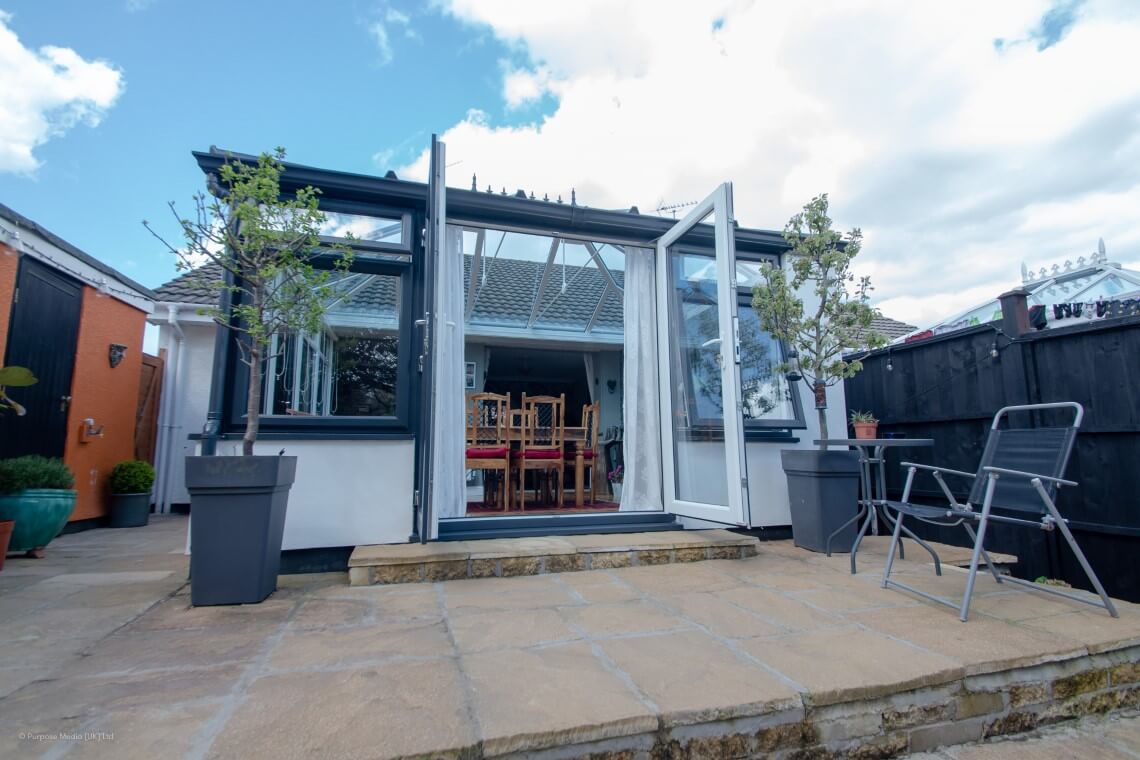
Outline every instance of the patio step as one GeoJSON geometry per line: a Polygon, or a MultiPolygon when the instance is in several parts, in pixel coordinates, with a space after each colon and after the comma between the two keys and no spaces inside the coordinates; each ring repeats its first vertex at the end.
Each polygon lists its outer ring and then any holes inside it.
{"type": "Polygon", "coordinates": [[[352,586],[443,581],[468,578],[504,577],[698,561],[709,559],[734,559],[756,556],[759,539],[720,529],[708,530],[677,530],[634,533],[529,537],[405,544],[357,546],[349,560],[349,579],[352,586]]]}

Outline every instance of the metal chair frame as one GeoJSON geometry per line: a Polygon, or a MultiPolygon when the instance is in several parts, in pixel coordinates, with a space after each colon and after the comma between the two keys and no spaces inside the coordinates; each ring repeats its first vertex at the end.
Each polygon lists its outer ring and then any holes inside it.
{"type": "MultiPolygon", "coordinates": [[[[960,621],[967,621],[979,563],[983,561],[997,583],[1012,583],[1105,609],[1115,618],[1120,616],[1069,529],[1068,522],[1059,512],[1054,501],[1054,493],[1063,486],[1076,487],[1078,483],[1061,478],[1068,463],[1076,435],[1084,416],[1083,407],[1074,401],[1003,407],[996,413],[990,428],[991,440],[999,428],[1002,418],[1012,412],[1028,412],[1055,409],[1071,409],[1075,414],[1058,459],[1058,470],[1053,476],[989,465],[999,452],[1000,437],[991,448],[988,442],[977,472],[972,473],[940,467],[903,462],[908,471],[901,502],[889,502],[885,505],[898,512],[882,582],[882,588],[898,588],[958,610],[960,621]],[[1032,527],[1048,531],[1059,529],[1100,598],[1100,603],[1087,597],[998,573],[984,547],[987,528],[991,522],[1032,527]],[[890,577],[905,517],[943,526],[962,526],[974,543],[973,552],[964,595],[960,602],[928,593],[890,577]],[[995,490],[1002,477],[1027,480],[1041,500],[1039,521],[992,513],[995,490]],[[949,502],[948,507],[933,507],[908,503],[915,475],[920,470],[930,472],[949,502]],[[984,479],[984,494],[979,512],[968,500],[964,504],[957,501],[942,477],[947,474],[975,479],[971,497],[977,492],[980,479],[984,479]],[[976,533],[971,523],[977,524],[976,533]]],[[[1022,511],[1029,511],[1027,507],[1017,507],[1022,511]]]]}

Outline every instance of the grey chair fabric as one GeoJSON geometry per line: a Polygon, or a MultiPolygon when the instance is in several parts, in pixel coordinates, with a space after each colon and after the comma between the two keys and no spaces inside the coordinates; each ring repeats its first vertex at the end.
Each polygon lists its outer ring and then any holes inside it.
{"type": "Polygon", "coordinates": [[[1064,479],[1065,469],[1071,456],[1083,415],[1083,408],[1074,401],[1005,407],[995,414],[977,471],[973,474],[903,462],[908,471],[902,501],[887,501],[887,507],[898,512],[881,586],[901,589],[957,609],[962,622],[967,620],[978,568],[982,560],[998,583],[1010,582],[1106,609],[1112,617],[1119,617],[1117,612],[1054,503],[1059,487],[1078,485],[1064,479]],[[1060,530],[1101,599],[1099,603],[1085,596],[999,574],[984,547],[986,529],[991,522],[1051,531],[1060,530]],[[962,600],[957,602],[925,592],[891,578],[891,572],[906,517],[941,525],[962,526],[973,543],[973,555],[962,600]],[[1069,426],[1032,428],[1007,426],[1011,412],[1050,412],[1063,409],[1072,413],[1072,422],[1069,426]],[[916,473],[929,470],[948,500],[947,506],[918,505],[909,501],[916,473]],[[974,478],[966,504],[957,502],[944,480],[946,476],[974,478]]]}
{"type": "MultiPolygon", "coordinates": [[[[1077,429],[1071,426],[1064,428],[991,429],[969,497],[969,504],[982,505],[987,482],[985,468],[989,466],[1062,478],[1075,441],[1077,429]]],[[[1028,478],[999,478],[992,501],[993,508],[1043,515],[1048,511],[1028,478]]],[[[1056,483],[1043,483],[1050,498],[1056,498],[1056,483]]]]}

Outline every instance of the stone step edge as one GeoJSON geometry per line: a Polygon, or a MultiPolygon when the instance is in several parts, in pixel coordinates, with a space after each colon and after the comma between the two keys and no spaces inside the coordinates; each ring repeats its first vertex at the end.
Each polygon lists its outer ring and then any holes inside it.
{"type": "Polygon", "coordinates": [[[349,563],[349,586],[382,585],[482,578],[530,576],[555,573],[694,562],[721,559],[741,559],[757,555],[759,541],[749,537],[745,542],[682,546],[677,548],[659,547],[640,549],[601,547],[589,547],[572,552],[539,554],[524,556],[508,553],[497,556],[470,556],[479,553],[457,552],[453,555],[409,558],[399,562],[349,563]]]}
{"type": "Polygon", "coordinates": [[[699,712],[659,713],[644,720],[569,727],[534,735],[521,734],[482,738],[478,745],[434,754],[485,759],[563,760],[568,757],[614,758],[637,757],[764,757],[830,759],[902,757],[914,753],[1020,735],[1090,715],[1137,714],[1140,699],[1140,646],[1125,646],[1120,649],[957,677],[915,688],[883,685],[862,696],[853,687],[844,700],[814,705],[808,692],[794,698],[720,708],[711,715],[699,712]]]}

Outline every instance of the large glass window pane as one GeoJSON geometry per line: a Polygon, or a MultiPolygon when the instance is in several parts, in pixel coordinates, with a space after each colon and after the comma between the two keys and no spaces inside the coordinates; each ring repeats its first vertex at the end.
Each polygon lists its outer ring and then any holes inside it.
{"type": "Polygon", "coordinates": [[[742,401],[745,420],[773,420],[794,421],[796,416],[788,382],[784,374],[775,370],[782,361],[780,344],[763,330],[759,317],[750,306],[741,305],[738,311],[740,334],[742,401]]]}
{"type": "Polygon", "coordinates": [[[404,219],[400,216],[376,216],[324,211],[326,219],[320,230],[322,236],[343,238],[350,234],[356,239],[395,244],[402,244],[406,243],[404,219]]]}
{"type": "Polygon", "coordinates": [[[319,332],[275,336],[266,365],[263,413],[269,415],[306,416],[353,416],[378,417],[395,416],[397,407],[401,281],[400,276],[354,273],[338,279],[319,332]]]}

